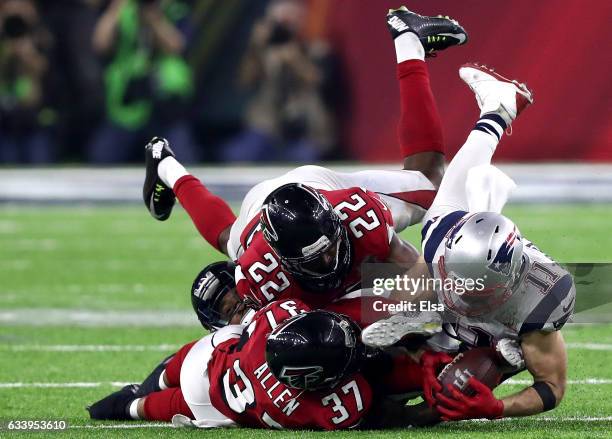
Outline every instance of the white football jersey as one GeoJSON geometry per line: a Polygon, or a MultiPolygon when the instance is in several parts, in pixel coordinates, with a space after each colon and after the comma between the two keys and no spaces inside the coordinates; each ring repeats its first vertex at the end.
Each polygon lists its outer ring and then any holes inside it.
{"type": "Polygon", "coordinates": [[[213,353],[215,347],[232,338],[240,337],[244,328],[240,325],[229,325],[207,335],[194,344],[185,357],[180,372],[180,385],[183,397],[192,412],[199,427],[227,427],[236,424],[216,409],[212,404],[209,392],[210,384],[208,374],[208,363],[213,353]]]}
{"type": "MultiPolygon", "coordinates": [[[[472,346],[495,346],[496,342],[504,338],[519,340],[525,334],[536,330],[551,331],[559,330],[573,313],[575,301],[575,287],[571,274],[531,243],[523,238],[524,243],[522,272],[518,283],[514,288],[514,292],[508,300],[488,312],[477,316],[467,317],[446,306],[443,315],[445,333],[472,346]]],[[[463,224],[461,220],[469,214],[464,211],[456,211],[432,218],[424,225],[422,232],[423,240],[422,247],[424,259],[429,266],[431,275],[441,280],[438,261],[444,253],[446,238],[463,224]]],[[[438,291],[439,303],[444,303],[442,292],[438,291]]]]}

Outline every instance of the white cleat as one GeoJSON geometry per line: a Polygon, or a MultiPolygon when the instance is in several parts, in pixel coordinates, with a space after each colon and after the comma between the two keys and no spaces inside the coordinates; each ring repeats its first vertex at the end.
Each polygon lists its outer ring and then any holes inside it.
{"type": "Polygon", "coordinates": [[[481,116],[487,113],[499,113],[509,126],[523,110],[533,103],[533,98],[532,93],[525,84],[505,78],[486,66],[473,63],[469,63],[463,65],[459,70],[459,76],[470,88],[475,94],[477,102],[481,111],[481,116]]]}
{"type": "Polygon", "coordinates": [[[376,322],[366,327],[361,334],[362,342],[368,346],[380,348],[392,346],[406,336],[431,336],[441,331],[442,327],[442,321],[440,315],[434,312],[408,312],[395,314],[390,317],[376,322]]]}

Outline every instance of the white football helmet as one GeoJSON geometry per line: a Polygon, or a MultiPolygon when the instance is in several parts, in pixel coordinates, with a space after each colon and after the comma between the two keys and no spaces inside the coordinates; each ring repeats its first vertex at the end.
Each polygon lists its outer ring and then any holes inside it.
{"type": "Polygon", "coordinates": [[[454,227],[446,238],[444,255],[438,259],[438,268],[445,288],[442,289],[445,306],[464,316],[475,316],[489,312],[509,299],[520,278],[523,264],[523,241],[519,231],[515,224],[503,215],[492,212],[484,212],[469,215],[454,227]]]}

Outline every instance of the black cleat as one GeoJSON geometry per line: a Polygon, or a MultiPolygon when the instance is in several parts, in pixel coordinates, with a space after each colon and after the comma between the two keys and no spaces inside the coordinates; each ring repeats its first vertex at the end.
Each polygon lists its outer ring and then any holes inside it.
{"type": "Polygon", "coordinates": [[[89,406],[87,409],[90,415],[91,419],[102,420],[128,420],[132,419],[129,414],[129,406],[137,397],[136,393],[138,390],[139,386],[135,384],[130,384],[118,391],[113,393],[89,406]]]}
{"type": "Polygon", "coordinates": [[[457,21],[447,17],[440,16],[434,17],[424,16],[414,13],[403,6],[397,9],[390,9],[387,15],[387,21],[388,27],[393,39],[407,32],[412,32],[416,34],[424,48],[427,55],[431,56],[434,52],[442,50],[452,46],[465,44],[469,38],[465,30],[457,21]]]}
{"type": "Polygon", "coordinates": [[[145,146],[146,164],[146,174],[143,189],[143,197],[145,205],[153,217],[159,221],[163,221],[169,218],[176,199],[172,189],[164,184],[158,175],[158,164],[165,158],[171,156],[175,156],[166,139],[159,137],[155,137],[145,146]]]}

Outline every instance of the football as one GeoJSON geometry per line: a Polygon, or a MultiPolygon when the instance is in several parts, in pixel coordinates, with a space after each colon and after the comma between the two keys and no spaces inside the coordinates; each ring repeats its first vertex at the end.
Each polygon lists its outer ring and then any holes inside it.
{"type": "Polygon", "coordinates": [[[443,387],[443,394],[449,395],[448,384],[451,384],[467,395],[473,395],[474,391],[466,385],[469,379],[472,375],[491,389],[495,388],[500,382],[503,374],[495,352],[492,348],[485,347],[481,348],[476,348],[458,354],[451,363],[447,364],[437,377],[443,387]]]}

